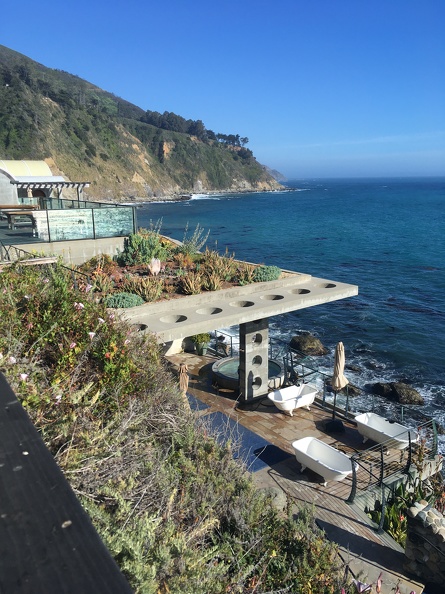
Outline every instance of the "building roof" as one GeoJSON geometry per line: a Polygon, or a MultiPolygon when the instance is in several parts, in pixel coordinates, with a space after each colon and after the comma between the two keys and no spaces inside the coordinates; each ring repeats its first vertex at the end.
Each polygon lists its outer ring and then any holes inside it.
{"type": "Polygon", "coordinates": [[[10,183],[15,185],[20,188],[45,188],[56,187],[60,188],[65,187],[80,188],[89,187],[90,182],[78,182],[66,181],[64,177],[53,175],[47,163],[43,161],[36,161],[0,160],[0,172],[5,173],[7,177],[11,179],[10,183]]]}
{"type": "Polygon", "coordinates": [[[14,182],[21,183],[25,184],[34,182],[35,183],[56,183],[65,182],[65,179],[61,176],[36,176],[28,175],[24,176],[20,175],[16,175],[14,178],[14,182]]]}
{"type": "Polygon", "coordinates": [[[0,160],[0,169],[4,171],[15,179],[20,176],[39,177],[54,177],[48,165],[45,161],[21,160],[0,160]]]}

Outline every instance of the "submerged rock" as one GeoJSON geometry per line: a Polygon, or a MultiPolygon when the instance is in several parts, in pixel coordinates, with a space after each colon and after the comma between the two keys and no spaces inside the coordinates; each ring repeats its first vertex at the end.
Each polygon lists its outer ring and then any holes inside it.
{"type": "Polygon", "coordinates": [[[305,355],[320,356],[327,354],[329,351],[323,345],[318,338],[309,333],[305,334],[293,336],[290,342],[290,347],[305,354],[305,355]]]}
{"type": "Polygon", "coordinates": [[[401,404],[424,405],[424,400],[420,393],[413,387],[403,382],[391,382],[387,383],[379,382],[372,385],[372,393],[398,402],[401,404]]]}

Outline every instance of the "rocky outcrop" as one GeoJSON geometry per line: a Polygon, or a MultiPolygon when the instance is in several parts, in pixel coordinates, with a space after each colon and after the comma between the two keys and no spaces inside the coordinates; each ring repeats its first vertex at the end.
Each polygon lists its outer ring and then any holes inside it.
{"type": "Polygon", "coordinates": [[[389,382],[387,383],[379,382],[372,385],[371,388],[372,393],[384,397],[402,404],[413,405],[424,405],[424,400],[418,391],[411,386],[403,382],[389,382]]]}
{"type": "Polygon", "coordinates": [[[293,336],[290,342],[290,347],[306,355],[313,356],[321,356],[327,354],[329,351],[323,345],[319,339],[309,333],[293,336]]]}
{"type": "Polygon", "coordinates": [[[420,577],[427,583],[428,591],[432,594],[442,594],[445,590],[445,520],[442,514],[424,500],[420,500],[413,505],[407,512],[408,528],[405,550],[406,561],[403,567],[409,572],[420,577]]]}

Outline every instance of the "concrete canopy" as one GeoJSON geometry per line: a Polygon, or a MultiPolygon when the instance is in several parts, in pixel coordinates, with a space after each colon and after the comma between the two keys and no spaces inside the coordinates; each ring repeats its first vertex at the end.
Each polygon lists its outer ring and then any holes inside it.
{"type": "Polygon", "coordinates": [[[269,388],[268,329],[269,317],[350,297],[359,294],[357,286],[319,278],[306,274],[284,271],[284,278],[274,281],[253,284],[151,304],[146,304],[119,312],[130,323],[141,325],[145,332],[153,332],[161,343],[172,343],[168,352],[180,352],[182,339],[193,335],[212,331],[229,326],[239,325],[239,336],[240,340],[238,373],[239,377],[239,400],[247,404],[265,396],[269,388]]]}
{"type": "Polygon", "coordinates": [[[148,303],[131,309],[121,310],[121,315],[131,323],[147,325],[147,330],[157,335],[159,341],[164,343],[224,327],[241,324],[353,296],[358,294],[358,286],[314,277],[308,275],[289,271],[285,277],[276,281],[258,283],[181,298],[152,304],[148,303]]]}

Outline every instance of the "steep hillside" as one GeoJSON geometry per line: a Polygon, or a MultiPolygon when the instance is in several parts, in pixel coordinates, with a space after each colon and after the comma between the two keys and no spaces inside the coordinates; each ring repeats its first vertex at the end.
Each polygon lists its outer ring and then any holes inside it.
{"type": "Polygon", "coordinates": [[[12,50],[0,45],[0,159],[46,159],[55,174],[61,174],[74,181],[91,181],[88,196],[98,199],[119,200],[131,197],[144,198],[197,191],[274,189],[280,186],[244,145],[248,141],[236,135],[216,135],[200,122],[187,121],[174,114],[160,114],[148,112],[69,73],[48,68],[12,50]]]}

